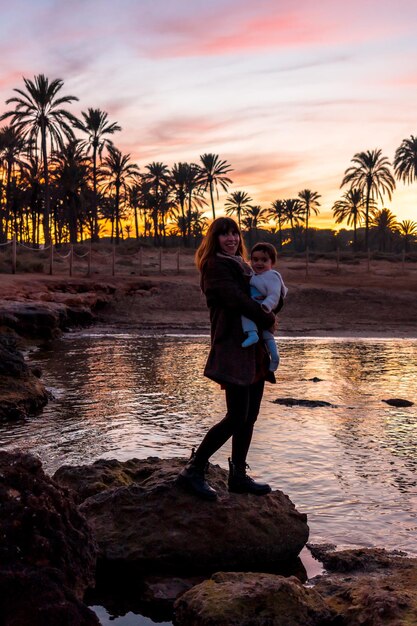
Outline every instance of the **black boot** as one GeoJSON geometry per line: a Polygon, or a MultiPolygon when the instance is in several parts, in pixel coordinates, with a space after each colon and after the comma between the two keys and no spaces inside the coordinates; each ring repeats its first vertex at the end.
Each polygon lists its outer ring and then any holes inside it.
{"type": "Polygon", "coordinates": [[[209,485],[205,479],[205,471],[208,465],[208,462],[201,465],[195,462],[194,449],[190,460],[177,477],[177,483],[192,493],[193,493],[199,497],[208,500],[216,500],[217,496],[217,492],[209,485]]]}
{"type": "Polygon", "coordinates": [[[256,495],[265,495],[271,492],[271,487],[266,483],[255,482],[246,472],[247,465],[237,466],[229,459],[229,469],[228,488],[229,492],[238,493],[248,493],[256,495]]]}

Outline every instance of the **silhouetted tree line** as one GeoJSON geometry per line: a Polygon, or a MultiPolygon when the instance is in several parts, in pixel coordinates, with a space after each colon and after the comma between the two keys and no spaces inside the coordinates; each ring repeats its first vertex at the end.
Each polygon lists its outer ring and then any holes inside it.
{"type": "MultiPolygon", "coordinates": [[[[158,245],[163,245],[175,235],[186,247],[201,239],[209,222],[203,213],[209,201],[215,219],[215,197],[221,189],[226,192],[233,181],[228,177],[233,168],[216,154],[202,154],[198,163],[176,163],[170,168],[162,162],[151,162],[141,172],[129,154],[123,154],[114,144],[111,137],[121,129],[117,122],[111,122],[106,112],[91,107],[78,118],[66,108],[79,98],[61,94],[64,84],[61,79],[50,80],[41,73],[32,80],[23,78],[24,87],[14,89],[15,95],[5,102],[13,106],[0,117],[9,124],[0,128],[1,179],[0,184],[0,243],[15,235],[19,241],[37,245],[42,241],[60,243],[99,239],[106,224],[110,225],[111,239],[117,243],[124,237],[146,238],[158,245]]],[[[398,222],[389,209],[377,209],[377,201],[386,195],[391,199],[396,182],[389,162],[379,149],[355,154],[351,166],[345,172],[341,186],[348,189],[332,208],[336,224],[346,223],[353,228],[346,239],[353,250],[376,248],[384,252],[400,248],[408,250],[416,243],[417,223],[410,220],[398,222]]],[[[301,251],[340,244],[342,237],[334,231],[313,229],[309,226],[311,215],[318,215],[321,195],[316,191],[303,189],[296,198],[276,199],[267,207],[258,206],[245,191],[233,191],[226,197],[225,213],[236,217],[250,244],[268,231],[279,249],[301,251]]],[[[394,171],[396,178],[410,184],[417,179],[417,137],[403,140],[395,155],[394,171]]]]}

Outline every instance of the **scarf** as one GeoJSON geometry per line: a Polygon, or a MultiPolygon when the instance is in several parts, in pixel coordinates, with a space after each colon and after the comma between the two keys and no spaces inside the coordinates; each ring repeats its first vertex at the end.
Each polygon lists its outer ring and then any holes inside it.
{"type": "Polygon", "coordinates": [[[215,255],[221,258],[231,260],[239,265],[245,277],[246,276],[251,277],[254,273],[251,267],[241,256],[237,255],[233,256],[221,253],[219,253],[219,252],[215,255]]]}

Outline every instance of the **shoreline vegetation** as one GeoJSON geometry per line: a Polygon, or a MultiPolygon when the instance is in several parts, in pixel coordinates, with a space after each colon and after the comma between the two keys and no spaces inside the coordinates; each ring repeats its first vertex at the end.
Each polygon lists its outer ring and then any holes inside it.
{"type": "Polygon", "coordinates": [[[117,245],[126,238],[143,236],[156,245],[166,245],[168,239],[174,237],[186,247],[191,247],[200,241],[208,226],[208,213],[215,220],[220,191],[224,196],[224,213],[234,217],[249,239],[257,234],[259,228],[267,229],[279,251],[290,250],[297,252],[322,249],[323,243],[331,249],[394,251],[407,253],[417,247],[417,223],[408,218],[398,222],[396,215],[384,205],[385,199],[392,200],[397,181],[410,185],[417,180],[417,138],[413,135],[402,140],[391,161],[377,148],[355,153],[344,173],[340,172],[340,198],[329,207],[319,191],[305,188],[293,192],[293,197],[271,198],[262,206],[245,191],[232,189],[234,168],[228,161],[213,153],[201,153],[197,163],[177,162],[171,166],[159,161],[146,164],[141,170],[130,154],[123,154],[112,141],[122,129],[118,122],[109,121],[107,111],[90,107],[77,117],[69,110],[79,98],[63,93],[64,80],[39,74],[30,79],[24,77],[22,86],[14,88],[0,116],[0,147],[2,186],[0,197],[0,246],[15,238],[20,243],[30,245],[76,243],[87,237],[96,242],[107,233],[117,245]],[[320,213],[323,204],[336,226],[345,223],[352,230],[323,230],[312,227],[311,220],[320,213]]]}

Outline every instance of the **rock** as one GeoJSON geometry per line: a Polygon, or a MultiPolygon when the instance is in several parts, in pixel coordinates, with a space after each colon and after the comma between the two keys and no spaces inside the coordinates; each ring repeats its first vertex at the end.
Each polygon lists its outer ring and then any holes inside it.
{"type": "Polygon", "coordinates": [[[0,568],[0,617],[2,626],[99,626],[100,622],[95,614],[72,593],[63,583],[62,577],[57,570],[9,571],[0,568]]]}
{"type": "Polygon", "coordinates": [[[179,626],[248,626],[330,626],[335,615],[316,591],[304,587],[296,577],[287,578],[271,574],[259,573],[229,573],[220,572],[213,575],[211,579],[207,580],[184,593],[174,604],[175,623],[179,626]]]}
{"type": "Polygon", "coordinates": [[[39,412],[48,401],[48,394],[44,386],[39,380],[41,373],[39,368],[29,368],[17,348],[15,338],[19,337],[50,340],[59,335],[62,330],[67,330],[72,326],[84,326],[91,323],[95,318],[93,311],[103,307],[109,302],[116,289],[112,286],[100,283],[70,281],[61,283],[55,282],[49,285],[50,290],[41,282],[34,281],[30,289],[19,292],[16,287],[13,294],[3,294],[4,299],[0,300],[0,418],[16,419],[39,412]]]}
{"type": "Polygon", "coordinates": [[[22,377],[27,375],[29,370],[26,364],[22,354],[18,349],[16,339],[11,333],[5,333],[0,335],[0,376],[11,376],[22,377]]]}
{"type": "Polygon", "coordinates": [[[0,623],[13,625],[22,624],[50,625],[97,624],[81,602],[86,588],[94,584],[96,556],[96,547],[88,524],[78,511],[70,491],[60,486],[44,474],[40,461],[32,455],[0,451],[0,623]]]}
{"type": "Polygon", "coordinates": [[[333,572],[341,572],[364,571],[368,572],[386,568],[390,566],[392,561],[392,556],[405,556],[405,554],[397,552],[395,553],[376,548],[371,549],[365,548],[342,550],[338,551],[333,544],[328,544],[315,546],[309,543],[308,547],[313,556],[318,560],[322,562],[325,568],[333,572]]]}
{"type": "Polygon", "coordinates": [[[34,301],[24,302],[17,301],[15,302],[8,301],[0,303],[0,324],[3,324],[15,330],[20,335],[24,337],[48,339],[55,337],[67,323],[67,308],[62,304],[51,302],[46,303],[34,301]]]}
{"type": "Polygon", "coordinates": [[[67,306],[66,311],[68,322],[66,327],[79,326],[87,326],[93,323],[95,319],[95,316],[90,308],[86,306],[79,306],[75,307],[67,306]]]}
{"type": "Polygon", "coordinates": [[[184,574],[211,573],[219,569],[240,570],[246,569],[259,570],[271,569],[295,559],[307,541],[309,531],[305,515],[299,513],[286,495],[277,490],[264,497],[248,495],[230,494],[227,490],[227,472],[219,467],[210,465],[209,481],[220,492],[217,502],[202,501],[184,491],[176,483],[176,478],[185,461],[180,459],[163,460],[151,457],[144,460],[133,459],[126,462],[100,460],[89,466],[70,467],[64,466],[57,471],[54,477],[59,483],[74,488],[81,503],[80,510],[90,523],[100,548],[100,559],[108,565],[131,567],[148,574],[184,574]]]}
{"type": "Polygon", "coordinates": [[[0,326],[3,325],[14,330],[20,335],[24,337],[47,339],[52,339],[71,326],[84,326],[90,324],[95,318],[93,311],[102,308],[110,302],[110,296],[102,291],[106,289],[105,285],[94,285],[97,291],[87,292],[83,291],[83,286],[78,284],[73,285],[69,284],[68,288],[71,292],[58,291],[59,288],[64,289],[64,285],[54,285],[55,291],[38,294],[37,299],[23,300],[0,300],[0,326]],[[81,289],[81,293],[77,293],[77,289],[81,289]]]}
{"type": "Polygon", "coordinates": [[[2,333],[0,337],[0,419],[14,419],[37,413],[48,402],[48,394],[44,386],[24,360],[23,356],[18,349],[15,337],[9,333],[2,333]]]}
{"type": "MultiPolygon", "coordinates": [[[[409,626],[417,623],[417,559],[408,558],[397,553],[389,553],[381,549],[369,549],[334,551],[329,547],[321,551],[320,556],[329,572],[314,579],[314,588],[325,600],[328,606],[338,613],[342,626],[409,626]]],[[[314,554],[315,547],[310,547],[314,554]]]]}
{"type": "Polygon", "coordinates": [[[400,407],[409,407],[414,405],[414,403],[410,401],[403,399],[394,398],[394,399],[381,400],[391,406],[400,407]]]}
{"type": "Polygon", "coordinates": [[[294,406],[298,405],[310,408],[321,407],[329,407],[336,408],[336,405],[332,405],[332,404],[326,401],[316,400],[296,399],[292,398],[278,398],[272,401],[273,403],[288,406],[294,406]]]}

